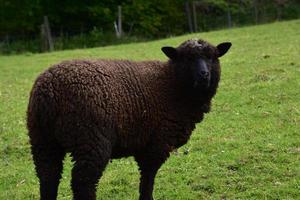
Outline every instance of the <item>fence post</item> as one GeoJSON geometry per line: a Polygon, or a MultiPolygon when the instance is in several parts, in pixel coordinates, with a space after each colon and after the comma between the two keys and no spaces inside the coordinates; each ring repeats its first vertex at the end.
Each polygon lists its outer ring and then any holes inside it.
{"type": "Polygon", "coordinates": [[[40,40],[41,44],[41,52],[44,52],[48,50],[48,45],[45,29],[45,25],[43,24],[45,23],[41,24],[40,28],[41,34],[41,42],[40,40]]]}
{"type": "Polygon", "coordinates": [[[256,24],[258,24],[258,5],[256,4],[258,4],[257,0],[253,0],[254,13],[255,23],[256,24]]]}
{"type": "Polygon", "coordinates": [[[194,24],[194,32],[197,32],[198,28],[197,27],[197,18],[196,7],[196,3],[194,0],[192,3],[193,16],[194,24]]]}
{"type": "Polygon", "coordinates": [[[47,16],[44,16],[44,24],[42,26],[42,35],[43,33],[44,32],[46,39],[48,45],[47,46],[49,49],[49,51],[53,51],[54,50],[53,39],[52,41],[51,31],[48,18],[47,16]]]}
{"type": "Polygon", "coordinates": [[[230,9],[229,1],[227,0],[227,20],[228,28],[231,28],[232,26],[232,20],[231,16],[230,9]]]}
{"type": "Polygon", "coordinates": [[[121,37],[123,33],[122,28],[122,7],[120,6],[118,6],[118,25],[119,39],[121,37]]]}
{"type": "Polygon", "coordinates": [[[187,0],[185,3],[185,9],[188,22],[189,32],[192,33],[193,31],[193,27],[192,23],[191,14],[189,3],[187,0]]]}

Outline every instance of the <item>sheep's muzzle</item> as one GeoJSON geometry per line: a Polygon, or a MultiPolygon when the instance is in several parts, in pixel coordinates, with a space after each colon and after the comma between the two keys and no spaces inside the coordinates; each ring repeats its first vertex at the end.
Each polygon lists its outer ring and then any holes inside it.
{"type": "Polygon", "coordinates": [[[207,89],[210,85],[210,73],[207,65],[204,59],[197,59],[194,74],[194,88],[196,88],[207,89]]]}

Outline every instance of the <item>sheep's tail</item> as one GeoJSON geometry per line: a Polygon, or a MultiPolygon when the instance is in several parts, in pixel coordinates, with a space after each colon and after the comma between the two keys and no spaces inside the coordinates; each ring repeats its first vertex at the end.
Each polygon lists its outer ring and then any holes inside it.
{"type": "Polygon", "coordinates": [[[52,93],[51,88],[52,84],[47,81],[48,78],[45,73],[40,75],[36,81],[34,85],[30,94],[29,102],[27,110],[27,126],[29,133],[30,140],[31,144],[40,143],[40,140],[49,139],[53,136],[53,129],[55,121],[55,111],[52,93]]]}

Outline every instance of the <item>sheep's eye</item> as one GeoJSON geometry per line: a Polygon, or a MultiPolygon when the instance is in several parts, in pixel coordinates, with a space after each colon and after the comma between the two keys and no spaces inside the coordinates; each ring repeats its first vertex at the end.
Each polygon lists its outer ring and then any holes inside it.
{"type": "Polygon", "coordinates": [[[209,62],[214,62],[215,58],[216,59],[215,55],[207,55],[206,57],[209,62]]]}
{"type": "Polygon", "coordinates": [[[209,63],[210,62],[213,60],[211,56],[207,55],[205,57],[205,61],[206,59],[209,63]]]}

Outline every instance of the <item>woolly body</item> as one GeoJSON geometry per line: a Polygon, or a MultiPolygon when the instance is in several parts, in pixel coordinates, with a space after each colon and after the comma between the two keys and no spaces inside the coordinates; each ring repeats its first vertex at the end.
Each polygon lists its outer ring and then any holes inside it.
{"type": "MultiPolygon", "coordinates": [[[[202,120],[205,112],[209,111],[211,98],[215,95],[220,76],[219,59],[214,59],[213,68],[211,68],[211,83],[209,89],[199,89],[192,87],[192,77],[186,73],[184,67],[179,68],[177,61],[169,60],[168,62],[152,61],[136,62],[124,60],[80,60],[66,61],[51,67],[38,77],[31,92],[27,116],[27,121],[33,157],[40,180],[41,199],[55,199],[62,169],[62,161],[66,152],[70,152],[75,162],[72,174],[72,187],[75,199],[95,199],[95,187],[109,159],[130,156],[134,156],[141,170],[140,199],[152,199],[152,193],[155,173],[168,157],[170,151],[183,145],[187,142],[197,122],[202,120]]],[[[179,53],[192,56],[193,48],[185,44],[178,48],[179,53]]],[[[208,45],[208,50],[217,51],[215,47],[208,45]]],[[[181,65],[189,59],[180,61],[181,65]]]]}

